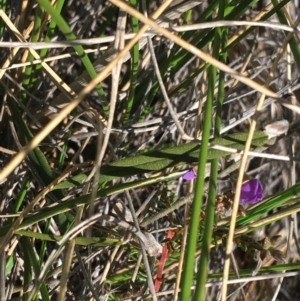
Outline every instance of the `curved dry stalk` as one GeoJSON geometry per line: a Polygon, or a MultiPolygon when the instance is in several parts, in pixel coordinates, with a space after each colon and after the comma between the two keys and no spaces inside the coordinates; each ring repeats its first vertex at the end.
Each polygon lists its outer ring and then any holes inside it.
{"type": "MultiPolygon", "coordinates": [[[[200,30],[211,28],[224,27],[247,26],[247,28],[252,27],[258,27],[269,28],[275,30],[280,30],[297,34],[299,34],[300,31],[290,26],[279,23],[262,21],[264,22],[254,21],[245,21],[241,20],[233,21],[222,20],[220,21],[215,21],[199,23],[171,27],[167,26],[163,26],[167,28],[169,27],[172,31],[181,32],[200,30]]],[[[10,42],[0,41],[0,48],[8,48],[12,47],[25,48],[31,48],[37,50],[44,49],[59,48],[72,47],[78,45],[84,45],[89,46],[97,44],[102,44],[111,42],[115,42],[116,36],[105,36],[103,37],[82,39],[78,39],[70,41],[40,42],[16,42],[12,41],[10,42]]],[[[142,35],[142,37],[153,37],[153,35],[162,35],[154,31],[149,30],[142,35]]],[[[124,39],[128,40],[132,39],[135,35],[135,33],[128,33],[124,35],[124,39]]],[[[32,65],[33,61],[29,63],[24,63],[18,65],[21,66],[32,65]]],[[[68,57],[68,54],[64,54],[56,57],[61,58],[68,57]]],[[[46,58],[41,60],[36,60],[39,64],[42,62],[46,62],[46,58]]],[[[99,50],[89,50],[89,52],[94,52],[99,50]]]]}

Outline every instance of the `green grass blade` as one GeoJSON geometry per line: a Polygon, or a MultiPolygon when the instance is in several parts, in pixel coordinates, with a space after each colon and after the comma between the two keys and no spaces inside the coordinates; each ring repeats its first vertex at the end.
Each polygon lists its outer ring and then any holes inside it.
{"type": "MultiPolygon", "coordinates": [[[[50,24],[49,24],[45,38],[45,42],[47,42],[51,41],[51,40],[54,35],[55,30],[57,26],[57,25],[54,19],[51,19],[50,24]]],[[[65,0],[58,0],[56,4],[55,9],[56,10],[58,14],[60,14],[62,9],[65,2],[65,0]]],[[[40,57],[43,58],[45,58],[48,52],[48,49],[42,49],[40,53],[40,57]]],[[[41,65],[37,65],[40,67],[41,67],[41,65]]]]}
{"type": "MultiPolygon", "coordinates": [[[[231,43],[226,46],[223,51],[225,53],[230,49],[232,48],[247,36],[258,27],[252,26],[254,27],[251,27],[246,30],[234,40],[235,41],[231,43]]],[[[264,15],[263,16],[260,21],[265,21],[269,19],[271,17],[279,10],[288,3],[291,1],[289,0],[284,0],[279,3],[279,4],[264,15]]]]}
{"type": "MultiPolygon", "coordinates": [[[[56,22],[52,19],[48,27],[46,35],[44,41],[46,42],[50,42],[53,36],[54,36],[55,30],[57,26],[56,22]]],[[[65,2],[65,0],[58,0],[56,4],[55,9],[56,10],[58,14],[60,14],[62,9],[65,2]]],[[[42,59],[45,58],[48,52],[48,49],[45,48],[40,51],[40,56],[42,59]]],[[[38,74],[42,67],[41,64],[37,64],[35,68],[35,73],[38,74]]]]}
{"type": "MultiPolygon", "coordinates": [[[[0,20],[0,37],[4,37],[3,36],[5,29],[5,24],[3,20],[1,18],[0,20]]],[[[5,12],[6,12],[7,6],[7,1],[5,0],[0,0],[0,8],[5,12]]]]}
{"type": "MultiPolygon", "coordinates": [[[[298,68],[298,72],[300,69],[300,50],[297,42],[295,38],[295,37],[292,36],[289,42],[290,47],[294,57],[296,63],[298,68]]],[[[288,21],[285,16],[285,15],[282,10],[278,9],[276,11],[278,18],[281,23],[285,25],[289,25],[288,21]]],[[[279,2],[276,0],[272,0],[274,7],[275,8],[279,6],[279,2]]]]}
{"type": "MultiPolygon", "coordinates": [[[[47,159],[42,152],[38,146],[33,151],[29,153],[29,157],[35,166],[40,176],[46,184],[50,184],[53,180],[53,174],[47,159]]],[[[13,120],[21,134],[20,135],[20,141],[25,144],[29,143],[33,137],[33,135],[24,121],[22,117],[14,103],[12,99],[8,97],[7,99],[7,103],[14,117],[13,120]]]]}
{"type": "MultiPolygon", "coordinates": [[[[36,278],[39,276],[40,272],[40,266],[31,242],[30,241],[27,237],[22,237],[21,239],[25,254],[26,252],[27,254],[28,259],[29,258],[36,278]]],[[[42,295],[42,300],[49,301],[50,301],[50,297],[45,284],[43,281],[40,288],[41,297],[42,295]]],[[[37,295],[34,299],[35,300],[37,300],[38,299],[37,295]]]]}
{"type": "MultiPolygon", "coordinates": [[[[194,296],[194,300],[205,300],[206,291],[205,287],[206,281],[207,283],[208,272],[207,268],[209,264],[211,244],[211,242],[213,235],[213,229],[215,214],[215,206],[217,191],[216,193],[218,169],[218,158],[214,158],[211,163],[211,171],[209,181],[209,188],[206,208],[202,243],[201,254],[199,263],[196,288],[194,296]]],[[[221,128],[222,118],[222,110],[224,94],[225,75],[223,71],[219,73],[218,95],[216,112],[215,123],[214,137],[219,137],[221,128]]],[[[223,55],[221,59],[219,57],[219,49],[225,47],[228,33],[228,31],[225,27],[216,29],[213,47],[213,56],[222,61],[222,62],[226,62],[227,55],[223,55]]],[[[214,88],[216,83],[217,69],[214,67],[210,67],[210,76],[207,97],[214,99],[214,88]]],[[[223,20],[224,10],[228,2],[224,1],[219,5],[218,18],[219,20],[223,20]]]]}
{"type": "MultiPolygon", "coordinates": [[[[31,41],[33,42],[37,42],[39,40],[40,36],[40,30],[42,22],[43,15],[43,11],[40,7],[36,7],[36,12],[34,20],[34,25],[31,37],[31,41]]],[[[30,65],[25,68],[23,82],[22,84],[24,88],[31,92],[34,85],[37,80],[37,78],[35,74],[32,73],[33,69],[32,65],[30,65]]],[[[26,103],[28,98],[26,93],[24,92],[23,91],[21,98],[24,103],[26,103]]],[[[27,61],[30,62],[34,60],[33,54],[29,53],[28,56],[27,61]]]]}
{"type": "MultiPolygon", "coordinates": [[[[120,239],[107,238],[103,237],[75,237],[74,239],[76,245],[87,246],[100,247],[104,247],[120,245],[122,244],[122,240],[121,242],[120,239]]],[[[62,239],[62,236],[35,232],[23,230],[19,230],[18,229],[17,234],[22,236],[29,237],[41,240],[44,242],[48,241],[52,242],[56,242],[62,239]]]]}
{"type": "MultiPolygon", "coordinates": [[[[23,240],[22,243],[24,255],[24,284],[23,282],[24,287],[28,287],[31,283],[32,278],[32,271],[31,262],[30,258],[29,253],[27,250],[28,246],[26,245],[26,241],[23,240]]],[[[22,299],[22,301],[27,301],[30,291],[26,291],[23,296],[22,299]]]]}
{"type": "Polygon", "coordinates": [[[191,292],[191,287],[193,280],[194,264],[198,238],[199,218],[201,210],[204,192],[205,173],[205,169],[208,155],[208,146],[211,128],[212,117],[213,97],[209,97],[206,102],[205,109],[203,132],[202,138],[202,142],[200,148],[198,166],[198,175],[196,181],[195,195],[191,210],[191,219],[189,225],[189,230],[187,238],[187,243],[184,260],[185,265],[183,269],[182,276],[180,299],[183,300],[189,300],[191,292]]]}
{"type": "MultiPolygon", "coordinates": [[[[136,43],[131,50],[131,68],[130,85],[128,98],[123,121],[123,125],[124,125],[128,124],[130,116],[131,116],[132,108],[134,104],[134,101],[138,99],[135,98],[135,94],[137,83],[138,72],[139,60],[139,43],[136,43]]],[[[132,31],[133,33],[137,33],[139,29],[139,22],[136,18],[131,16],[131,21],[132,31]]],[[[129,2],[132,6],[136,8],[138,4],[136,0],[130,0],[129,2]]]]}
{"type": "Polygon", "coordinates": [[[23,184],[22,186],[20,195],[17,198],[12,211],[13,213],[17,213],[20,209],[27,194],[28,190],[30,186],[30,180],[28,179],[26,179],[23,184]]]}
{"type": "MultiPolygon", "coordinates": [[[[68,40],[73,40],[77,39],[76,35],[74,34],[69,26],[58,11],[52,6],[48,0],[36,0],[51,16],[57,25],[64,34],[68,40]]],[[[73,45],[74,48],[85,67],[89,74],[92,80],[95,78],[97,74],[92,63],[91,62],[88,56],[85,52],[83,47],[80,45],[73,45]]],[[[109,109],[107,103],[103,89],[99,84],[96,88],[102,105],[106,116],[108,116],[109,109]]]]}
{"type": "MultiPolygon", "coordinates": [[[[47,159],[42,151],[39,147],[37,147],[29,153],[29,157],[40,179],[44,182],[40,183],[48,185],[54,180],[54,176],[52,170],[49,164],[47,159]]],[[[20,139],[24,144],[28,144],[31,140],[33,136],[27,125],[22,118],[22,117],[14,103],[13,100],[8,97],[7,99],[7,103],[14,117],[13,120],[17,126],[17,127],[21,134],[19,135],[20,139]]],[[[70,220],[70,215],[68,219],[68,217],[62,212],[58,217],[57,221],[59,225],[63,228],[68,224],[70,220]]],[[[61,199],[63,196],[60,191],[54,191],[53,193],[57,199],[61,199]]]]}

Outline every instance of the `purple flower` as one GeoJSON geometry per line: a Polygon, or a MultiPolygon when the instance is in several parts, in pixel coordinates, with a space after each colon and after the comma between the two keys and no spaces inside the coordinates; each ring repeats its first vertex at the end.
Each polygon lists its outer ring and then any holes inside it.
{"type": "Polygon", "coordinates": [[[242,184],[241,190],[240,203],[243,204],[248,203],[253,204],[258,202],[262,200],[263,198],[263,189],[262,185],[260,181],[256,179],[252,179],[242,184]]]}
{"type": "MultiPolygon", "coordinates": [[[[254,204],[262,200],[263,198],[263,189],[262,185],[260,181],[256,179],[252,179],[243,183],[241,189],[240,203],[242,204],[246,204],[246,203],[250,204],[254,204]]],[[[183,179],[187,181],[193,180],[197,178],[197,174],[195,173],[193,169],[191,169],[182,176],[183,179]]]]}
{"type": "Polygon", "coordinates": [[[183,179],[188,181],[193,180],[197,178],[197,174],[195,173],[193,169],[191,169],[182,176],[183,179]]]}

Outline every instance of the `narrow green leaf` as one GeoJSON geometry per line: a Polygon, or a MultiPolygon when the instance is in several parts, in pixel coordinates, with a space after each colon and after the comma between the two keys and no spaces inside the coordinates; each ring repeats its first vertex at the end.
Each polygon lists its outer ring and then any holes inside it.
{"type": "MultiPolygon", "coordinates": [[[[166,168],[183,165],[189,163],[193,163],[197,162],[199,155],[200,143],[196,142],[190,142],[190,143],[164,148],[158,151],[147,152],[113,162],[107,165],[102,166],[101,169],[100,183],[102,183],[123,177],[128,177],[139,174],[161,171],[166,168]]],[[[247,138],[248,133],[237,133],[213,139],[211,143],[215,145],[225,146],[231,148],[241,150],[244,148],[244,143],[247,138]]],[[[87,175],[80,174],[56,186],[55,189],[64,188],[75,187],[79,184],[83,183],[87,175]]],[[[252,147],[258,147],[267,143],[268,139],[265,133],[260,131],[256,131],[252,143],[252,147]]],[[[209,160],[230,155],[230,152],[213,149],[209,149],[207,159],[209,160]]]]}
{"type": "MultiPolygon", "coordinates": [[[[66,37],[69,40],[73,40],[77,39],[76,35],[72,31],[70,27],[61,15],[58,10],[55,9],[48,0],[36,0],[49,14],[66,37]]],[[[83,47],[80,45],[74,45],[73,47],[84,65],[90,76],[93,80],[97,75],[97,74],[88,56],[85,52],[83,47]]],[[[98,93],[101,103],[105,112],[106,116],[108,116],[109,109],[107,105],[107,100],[106,102],[105,94],[101,85],[97,85],[96,89],[98,93]]]]}
{"type": "MultiPolygon", "coordinates": [[[[122,243],[123,242],[119,240],[121,239],[116,239],[101,237],[75,237],[75,244],[83,246],[86,246],[103,247],[121,245],[122,243]]],[[[15,233],[22,236],[29,237],[45,241],[54,241],[52,242],[58,241],[62,239],[62,236],[46,234],[34,232],[23,230],[19,230],[15,233]]]]}
{"type": "MultiPolygon", "coordinates": [[[[36,280],[39,276],[40,272],[40,268],[38,260],[36,256],[36,254],[32,244],[28,238],[29,237],[22,237],[21,240],[23,247],[24,253],[27,253],[27,257],[30,259],[31,265],[33,269],[35,276],[36,280]]],[[[50,301],[50,297],[46,287],[45,282],[42,282],[40,289],[40,291],[42,298],[43,301],[50,301]]],[[[33,299],[36,300],[37,300],[37,296],[33,299]]]]}

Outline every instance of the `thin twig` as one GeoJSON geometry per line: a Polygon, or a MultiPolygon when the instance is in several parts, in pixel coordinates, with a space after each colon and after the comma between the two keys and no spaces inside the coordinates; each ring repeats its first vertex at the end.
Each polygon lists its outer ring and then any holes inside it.
{"type": "MultiPolygon", "coordinates": [[[[245,21],[241,20],[231,21],[222,20],[218,21],[205,22],[197,24],[184,25],[172,27],[169,28],[173,31],[180,32],[184,32],[204,29],[211,28],[224,27],[247,26],[253,26],[258,27],[269,28],[275,30],[280,30],[297,34],[300,32],[297,28],[294,28],[290,26],[278,23],[273,22],[245,21]]],[[[10,42],[0,41],[0,47],[5,48],[12,48],[16,47],[23,48],[30,48],[38,50],[41,49],[59,48],[72,47],[78,45],[92,45],[105,43],[114,42],[116,38],[115,36],[109,36],[105,37],[82,39],[78,39],[70,41],[44,42],[16,42],[12,41],[10,42]]],[[[159,35],[161,34],[154,31],[148,31],[142,35],[145,37],[151,37],[154,35],[159,35]]],[[[131,39],[136,35],[133,33],[129,33],[124,35],[124,39],[127,40],[131,39]]]]}

